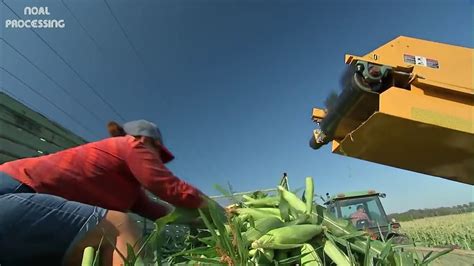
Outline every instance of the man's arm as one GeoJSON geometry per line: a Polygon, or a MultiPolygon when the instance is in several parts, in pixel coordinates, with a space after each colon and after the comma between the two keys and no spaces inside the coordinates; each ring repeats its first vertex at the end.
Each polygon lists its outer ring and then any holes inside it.
{"type": "Polygon", "coordinates": [[[165,167],[157,153],[140,143],[136,143],[132,148],[129,153],[126,160],[130,170],[135,177],[142,185],[142,186],[161,199],[179,207],[190,208],[199,208],[203,204],[202,193],[197,189],[176,177],[165,167]]]}

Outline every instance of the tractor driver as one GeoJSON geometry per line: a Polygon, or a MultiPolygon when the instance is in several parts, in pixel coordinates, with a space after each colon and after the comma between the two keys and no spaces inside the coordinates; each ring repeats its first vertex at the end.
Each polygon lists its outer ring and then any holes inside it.
{"type": "Polygon", "coordinates": [[[363,205],[358,205],[357,208],[356,212],[352,213],[350,216],[351,222],[352,220],[353,225],[357,225],[357,222],[360,221],[367,220],[369,223],[370,224],[372,223],[369,218],[363,205]]]}

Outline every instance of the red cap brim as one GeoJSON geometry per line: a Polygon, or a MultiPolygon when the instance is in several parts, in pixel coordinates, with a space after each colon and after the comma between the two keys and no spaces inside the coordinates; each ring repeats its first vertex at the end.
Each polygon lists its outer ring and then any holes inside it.
{"type": "Polygon", "coordinates": [[[163,145],[160,145],[160,157],[163,163],[165,164],[171,161],[175,158],[173,154],[163,145]]]}

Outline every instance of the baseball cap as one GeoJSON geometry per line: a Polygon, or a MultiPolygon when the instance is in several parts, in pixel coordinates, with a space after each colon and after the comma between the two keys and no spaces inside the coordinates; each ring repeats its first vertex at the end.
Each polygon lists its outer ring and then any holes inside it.
{"type": "Polygon", "coordinates": [[[124,124],[123,128],[126,134],[134,136],[144,136],[153,138],[154,140],[158,140],[160,143],[159,147],[161,160],[165,163],[169,162],[174,159],[174,155],[166,148],[164,144],[162,135],[158,127],[153,123],[146,120],[134,120],[136,121],[131,121],[124,124]]]}

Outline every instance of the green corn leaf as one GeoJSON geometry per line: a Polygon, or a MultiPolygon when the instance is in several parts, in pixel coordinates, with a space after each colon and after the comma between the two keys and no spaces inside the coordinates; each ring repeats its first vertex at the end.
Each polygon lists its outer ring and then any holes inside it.
{"type": "Polygon", "coordinates": [[[392,245],[393,239],[394,238],[390,239],[386,242],[385,241],[385,246],[381,252],[380,257],[381,260],[386,260],[388,256],[389,256],[392,251],[392,245]]]}
{"type": "Polygon", "coordinates": [[[431,255],[432,253],[433,255],[433,251],[429,251],[422,259],[422,262],[429,258],[431,255]]]}
{"type": "Polygon", "coordinates": [[[209,220],[205,214],[201,209],[198,209],[199,212],[202,219],[211,234],[211,235],[217,243],[219,240],[219,238],[215,230],[215,228],[211,222],[209,220]]]}
{"type": "Polygon", "coordinates": [[[247,261],[248,257],[248,246],[242,236],[242,233],[240,229],[242,225],[240,221],[238,219],[234,218],[231,221],[234,227],[235,232],[232,232],[236,241],[236,245],[239,257],[239,261],[247,261]]]}
{"type": "Polygon", "coordinates": [[[141,257],[137,257],[133,265],[134,266],[145,266],[145,265],[141,257]]]}
{"type": "Polygon", "coordinates": [[[425,257],[422,262],[421,265],[427,265],[432,262],[436,259],[453,251],[453,249],[449,249],[445,250],[435,254],[428,257],[425,257]]]}
{"type": "Polygon", "coordinates": [[[98,246],[97,251],[95,254],[94,260],[93,262],[93,266],[99,266],[100,264],[100,252],[104,238],[104,236],[102,236],[98,246]]]}
{"type": "Polygon", "coordinates": [[[347,255],[350,261],[351,265],[355,265],[355,262],[356,260],[352,252],[351,246],[349,241],[345,241],[345,245],[347,253],[347,255]]]}
{"type": "Polygon", "coordinates": [[[366,236],[367,234],[367,232],[363,231],[357,231],[340,237],[341,239],[348,240],[354,238],[356,238],[362,236],[366,236]]]}
{"type": "Polygon", "coordinates": [[[280,264],[292,264],[297,262],[301,260],[301,258],[311,253],[309,252],[307,252],[303,254],[300,254],[293,256],[287,258],[277,262],[280,264]]]}
{"type": "Polygon", "coordinates": [[[213,236],[209,236],[209,237],[198,238],[199,241],[209,246],[214,246],[216,243],[215,238],[213,236]]]}
{"type": "Polygon", "coordinates": [[[133,248],[133,246],[128,243],[126,244],[127,248],[127,261],[129,261],[133,263],[135,262],[137,257],[136,256],[135,252],[133,248]]]}
{"type": "Polygon", "coordinates": [[[189,260],[193,260],[193,261],[205,263],[205,265],[228,265],[222,262],[218,259],[205,258],[195,257],[184,257],[187,258],[189,260]]]}
{"type": "Polygon", "coordinates": [[[216,257],[217,255],[217,253],[213,247],[196,247],[196,248],[185,250],[171,255],[170,257],[177,257],[186,255],[188,256],[192,256],[203,255],[207,257],[216,257]]]}
{"type": "Polygon", "coordinates": [[[397,266],[413,266],[415,265],[415,261],[413,257],[413,253],[399,251],[394,254],[395,264],[397,266]]]}
{"type": "Polygon", "coordinates": [[[364,266],[371,266],[372,264],[372,260],[371,262],[372,256],[370,254],[370,250],[371,240],[368,236],[367,239],[364,255],[364,266]]]}
{"type": "Polygon", "coordinates": [[[215,184],[214,187],[217,191],[230,200],[234,204],[239,202],[239,200],[235,197],[231,187],[228,183],[229,189],[226,189],[221,186],[217,184],[215,184]]]}
{"type": "Polygon", "coordinates": [[[306,177],[305,182],[306,184],[306,188],[304,194],[305,201],[306,207],[306,213],[310,214],[311,212],[312,214],[313,206],[314,188],[313,178],[311,177],[306,177]]]}
{"type": "Polygon", "coordinates": [[[169,214],[158,219],[154,222],[155,227],[154,231],[148,240],[151,244],[154,256],[155,265],[160,266],[158,265],[162,265],[162,252],[161,254],[163,244],[164,244],[165,239],[161,237],[162,233],[165,228],[166,225],[175,221],[178,216],[179,216],[177,213],[173,212],[169,214]]]}
{"type": "Polygon", "coordinates": [[[232,241],[230,238],[224,225],[227,221],[223,219],[222,215],[221,214],[216,206],[217,204],[212,201],[208,203],[209,212],[214,225],[217,229],[219,233],[219,238],[222,245],[222,246],[234,262],[236,260],[236,256],[232,245],[232,241]]]}
{"type": "Polygon", "coordinates": [[[137,252],[137,256],[140,256],[143,251],[145,248],[150,242],[154,237],[156,233],[156,231],[153,231],[153,232],[149,234],[137,252]]]}

